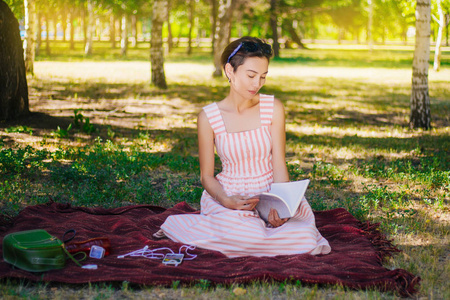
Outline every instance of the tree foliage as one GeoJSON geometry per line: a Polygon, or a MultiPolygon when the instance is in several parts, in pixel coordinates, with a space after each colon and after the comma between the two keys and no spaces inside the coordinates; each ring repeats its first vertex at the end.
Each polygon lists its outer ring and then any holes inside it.
{"type": "MultiPolygon", "coordinates": [[[[273,30],[270,25],[270,14],[276,15],[279,36],[281,40],[299,41],[303,38],[322,38],[349,39],[361,41],[367,36],[368,0],[273,0],[277,11],[271,12],[270,1],[256,0],[239,0],[232,17],[231,36],[253,35],[268,39],[272,38],[273,30]]],[[[408,28],[414,26],[414,17],[415,1],[403,0],[372,0],[373,6],[373,38],[377,43],[390,39],[405,40],[408,28]]],[[[191,33],[193,39],[210,37],[214,31],[212,7],[219,0],[194,0],[190,1],[170,0],[169,20],[171,24],[171,35],[177,40],[181,37],[189,37],[189,3],[195,3],[193,26],[191,33]]],[[[92,0],[95,17],[102,23],[108,35],[111,14],[118,20],[125,14],[129,16],[135,16],[140,23],[150,24],[152,13],[152,1],[138,0],[92,0]]],[[[57,22],[60,28],[72,22],[75,27],[83,26],[85,21],[83,14],[86,10],[88,0],[36,0],[36,9],[38,13],[51,18],[51,24],[57,22]],[[76,15],[75,19],[68,20],[68,15],[76,15]]],[[[24,14],[23,0],[5,0],[19,20],[23,20],[24,14]]],[[[446,0],[441,3],[445,14],[450,15],[450,1],[446,0]]],[[[437,0],[432,0],[432,14],[437,15],[437,0]]],[[[150,35],[151,25],[145,26],[146,34],[150,35]]],[[[163,36],[168,37],[167,27],[163,27],[163,36]]],[[[432,30],[437,32],[438,26],[432,23],[432,30]]]]}

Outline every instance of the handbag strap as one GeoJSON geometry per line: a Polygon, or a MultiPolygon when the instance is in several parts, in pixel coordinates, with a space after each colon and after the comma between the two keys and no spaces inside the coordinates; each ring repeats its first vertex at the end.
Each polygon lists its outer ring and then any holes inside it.
{"type": "Polygon", "coordinates": [[[74,238],[76,234],[76,230],[74,229],[70,229],[68,230],[63,234],[62,241],[63,243],[67,243],[74,239],[74,238]],[[68,235],[69,233],[73,233],[71,234],[73,235],[67,238],[66,237],[67,233],[68,235]]]}
{"type": "Polygon", "coordinates": [[[79,267],[83,267],[79,262],[79,261],[74,258],[67,250],[65,247],[65,244],[63,243],[62,242],[61,246],[66,254],[67,254],[70,259],[75,262],[75,265],[76,263],[79,267]]]}
{"type": "MultiPolygon", "coordinates": [[[[71,260],[75,262],[79,267],[83,267],[78,260],[73,257],[68,251],[66,248],[65,243],[67,243],[74,239],[74,238],[76,234],[76,230],[74,229],[69,229],[64,233],[62,238],[63,242],[61,246],[62,247],[64,251],[71,260]],[[66,238],[66,235],[70,234],[71,232],[72,236],[66,238]]],[[[86,254],[81,260],[80,261],[85,259],[86,258],[86,254]]]]}

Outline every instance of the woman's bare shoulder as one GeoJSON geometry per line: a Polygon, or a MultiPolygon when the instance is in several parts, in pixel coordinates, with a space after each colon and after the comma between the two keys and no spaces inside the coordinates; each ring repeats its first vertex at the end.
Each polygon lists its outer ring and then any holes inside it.
{"type": "Polygon", "coordinates": [[[200,110],[200,111],[197,116],[199,120],[201,117],[202,119],[207,118],[207,117],[206,113],[204,109],[200,110]]]}
{"type": "Polygon", "coordinates": [[[280,113],[284,113],[284,105],[281,100],[277,99],[279,98],[274,98],[274,114],[280,113]]]}
{"type": "Polygon", "coordinates": [[[204,125],[209,124],[208,117],[205,111],[203,109],[198,113],[197,120],[197,126],[206,126],[204,125]]]}
{"type": "Polygon", "coordinates": [[[275,97],[274,98],[274,106],[284,106],[281,100],[275,97]]]}

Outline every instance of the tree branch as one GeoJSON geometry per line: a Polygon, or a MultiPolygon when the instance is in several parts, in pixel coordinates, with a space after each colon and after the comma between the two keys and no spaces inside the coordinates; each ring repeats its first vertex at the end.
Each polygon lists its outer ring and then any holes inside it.
{"type": "Polygon", "coordinates": [[[440,26],[444,27],[443,23],[442,25],[441,23],[434,14],[431,14],[432,17],[435,22],[440,26]]]}

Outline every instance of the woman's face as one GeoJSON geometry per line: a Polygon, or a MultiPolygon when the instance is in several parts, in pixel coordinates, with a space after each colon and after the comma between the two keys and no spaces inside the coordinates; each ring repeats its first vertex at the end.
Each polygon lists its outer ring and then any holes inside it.
{"type": "Polygon", "coordinates": [[[246,99],[250,99],[254,97],[258,92],[265,82],[268,71],[268,67],[269,63],[268,59],[264,57],[249,57],[245,59],[244,63],[237,68],[234,73],[231,66],[231,71],[229,75],[231,82],[231,88],[235,90],[241,96],[246,99]]]}

